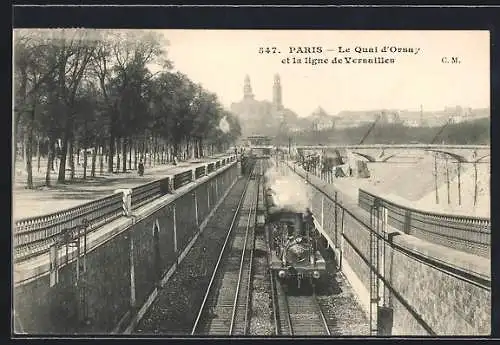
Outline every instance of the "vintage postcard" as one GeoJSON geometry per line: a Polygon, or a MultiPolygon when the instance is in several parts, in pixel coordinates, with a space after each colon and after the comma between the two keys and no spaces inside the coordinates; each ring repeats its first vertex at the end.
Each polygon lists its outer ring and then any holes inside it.
{"type": "Polygon", "coordinates": [[[481,31],[214,30],[66,29],[13,29],[13,132],[12,141],[13,259],[13,335],[20,336],[128,335],[169,337],[230,336],[236,337],[451,336],[486,336],[491,334],[490,111],[490,32],[481,31]]]}

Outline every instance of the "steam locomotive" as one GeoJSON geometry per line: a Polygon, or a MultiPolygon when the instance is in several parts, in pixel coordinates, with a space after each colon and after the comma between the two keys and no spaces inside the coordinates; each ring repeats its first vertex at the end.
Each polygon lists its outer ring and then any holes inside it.
{"type": "Polygon", "coordinates": [[[318,244],[321,239],[320,235],[313,223],[313,215],[308,209],[303,212],[298,212],[290,207],[277,205],[275,191],[265,182],[264,187],[265,196],[264,196],[266,212],[265,229],[269,252],[271,272],[284,282],[289,283],[297,283],[298,288],[300,288],[302,280],[306,279],[312,282],[319,280],[324,274],[326,269],[325,261],[318,249],[318,244]]]}

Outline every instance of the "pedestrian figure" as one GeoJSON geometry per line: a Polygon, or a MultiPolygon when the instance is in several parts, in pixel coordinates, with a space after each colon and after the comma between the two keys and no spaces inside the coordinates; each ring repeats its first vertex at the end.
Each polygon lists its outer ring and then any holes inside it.
{"type": "Polygon", "coordinates": [[[177,156],[174,156],[173,159],[173,163],[175,167],[177,164],[177,156]]]}
{"type": "Polygon", "coordinates": [[[142,161],[142,159],[140,159],[140,161],[138,165],[138,170],[139,176],[143,176],[144,172],[144,165],[142,161]]]}

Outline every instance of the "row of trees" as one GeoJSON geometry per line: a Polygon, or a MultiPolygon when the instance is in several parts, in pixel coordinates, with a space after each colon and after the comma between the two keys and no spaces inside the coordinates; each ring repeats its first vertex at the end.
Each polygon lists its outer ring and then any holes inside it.
{"type": "Polygon", "coordinates": [[[241,131],[237,118],[222,108],[215,94],[209,92],[180,72],[172,73],[173,63],[167,59],[166,42],[162,35],[155,32],[69,29],[46,30],[15,30],[14,35],[14,135],[14,159],[16,160],[19,146],[24,154],[27,174],[27,188],[33,188],[32,159],[35,150],[47,156],[46,184],[51,185],[50,172],[54,167],[54,160],[59,157],[58,182],[65,182],[67,163],[74,177],[74,155],[82,151],[85,178],[87,163],[87,153],[91,154],[91,176],[95,175],[97,154],[100,155],[101,171],[105,155],[108,172],[127,171],[127,154],[130,168],[133,150],[136,164],[138,159],[144,159],[147,151],[149,159],[167,160],[184,153],[188,156],[203,157],[208,150],[222,151],[236,140],[241,131]]]}
{"type": "MultiPolygon", "coordinates": [[[[425,144],[431,142],[437,134],[436,143],[455,144],[490,144],[490,122],[489,118],[485,118],[477,120],[447,125],[439,134],[441,126],[435,127],[408,127],[402,124],[389,124],[377,123],[364,142],[366,144],[405,144],[413,142],[417,142],[425,144]]],[[[370,128],[371,124],[367,124],[356,127],[341,129],[331,129],[319,131],[307,131],[293,135],[294,142],[304,145],[331,144],[357,144],[370,128]]]]}

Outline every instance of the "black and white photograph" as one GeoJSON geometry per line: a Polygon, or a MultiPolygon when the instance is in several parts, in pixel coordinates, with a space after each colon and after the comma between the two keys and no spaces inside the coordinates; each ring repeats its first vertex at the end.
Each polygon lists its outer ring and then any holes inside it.
{"type": "Polygon", "coordinates": [[[490,109],[490,31],[481,30],[300,30],[17,28],[13,29],[12,84],[12,334],[19,336],[43,336],[226,337],[392,337],[491,336],[491,332],[490,109]]]}

